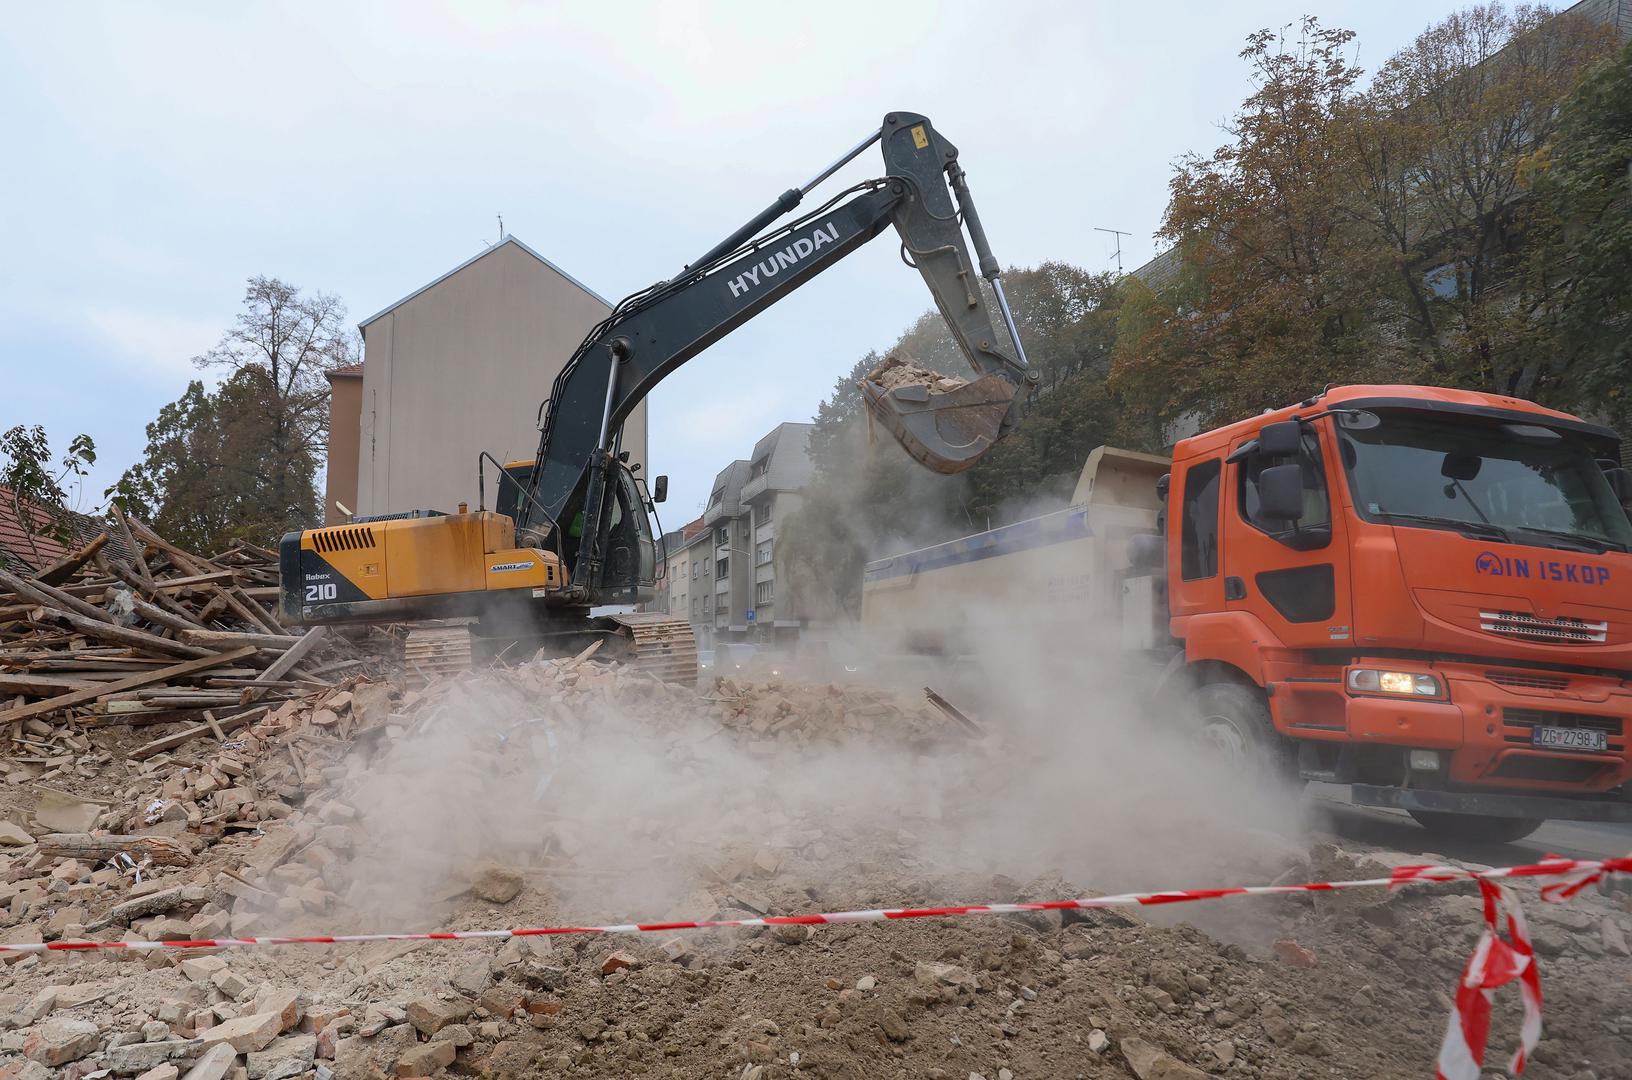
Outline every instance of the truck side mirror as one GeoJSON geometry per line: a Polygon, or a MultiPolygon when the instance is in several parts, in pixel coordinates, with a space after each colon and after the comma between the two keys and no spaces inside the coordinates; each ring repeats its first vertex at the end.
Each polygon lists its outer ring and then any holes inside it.
{"type": "Polygon", "coordinates": [[[668,484],[668,478],[665,473],[654,478],[652,490],[652,498],[655,503],[661,503],[666,500],[668,484]]]}
{"type": "Polygon", "coordinates": [[[1297,421],[1283,421],[1264,426],[1259,432],[1257,452],[1271,457],[1284,457],[1299,454],[1302,446],[1302,425],[1297,421]]]}
{"type": "Polygon", "coordinates": [[[1259,500],[1259,515],[1266,519],[1288,522],[1295,522],[1303,516],[1303,468],[1298,462],[1264,468],[1257,478],[1257,488],[1259,500]]]}

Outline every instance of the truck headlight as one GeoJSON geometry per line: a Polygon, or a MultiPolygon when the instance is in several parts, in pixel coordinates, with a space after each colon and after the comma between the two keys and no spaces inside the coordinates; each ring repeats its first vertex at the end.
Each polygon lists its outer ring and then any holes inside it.
{"type": "Polygon", "coordinates": [[[1356,668],[1349,671],[1347,678],[1347,687],[1352,691],[1364,693],[1377,693],[1406,696],[1425,697],[1438,697],[1443,695],[1442,683],[1436,675],[1367,668],[1356,668]]]}

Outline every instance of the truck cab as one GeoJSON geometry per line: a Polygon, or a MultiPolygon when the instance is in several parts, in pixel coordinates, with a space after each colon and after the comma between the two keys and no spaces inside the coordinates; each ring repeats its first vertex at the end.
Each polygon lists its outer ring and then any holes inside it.
{"type": "Polygon", "coordinates": [[[1548,817],[1632,821],[1632,765],[1627,732],[1632,720],[1632,490],[1613,431],[1517,398],[1419,386],[1351,386],[1182,441],[1174,448],[1165,515],[1167,621],[1204,735],[1231,753],[1314,778],[1352,784],[1357,802],[1403,808],[1431,827],[1492,839],[1517,839],[1548,817]]]}

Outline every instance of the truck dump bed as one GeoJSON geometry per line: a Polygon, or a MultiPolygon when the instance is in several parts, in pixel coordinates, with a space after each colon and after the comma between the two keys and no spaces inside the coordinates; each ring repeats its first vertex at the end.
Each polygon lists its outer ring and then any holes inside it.
{"type": "MultiPolygon", "coordinates": [[[[884,651],[957,655],[973,652],[981,642],[1026,627],[1028,640],[1041,640],[1036,633],[1069,635],[1066,641],[1122,633],[1129,537],[1156,532],[1160,505],[1155,483],[1168,468],[1167,458],[1102,446],[1090,454],[1068,508],[947,542],[878,559],[864,567],[862,625],[870,646],[884,651]]],[[[1149,597],[1133,598],[1140,619],[1149,620],[1149,597]]]]}

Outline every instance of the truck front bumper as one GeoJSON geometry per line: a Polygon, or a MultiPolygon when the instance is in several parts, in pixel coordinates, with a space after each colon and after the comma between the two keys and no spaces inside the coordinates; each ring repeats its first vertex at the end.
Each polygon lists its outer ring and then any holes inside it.
{"type": "Polygon", "coordinates": [[[1353,801],[1358,805],[1399,809],[1502,817],[1609,822],[1632,822],[1632,802],[1606,799],[1596,800],[1545,796],[1406,788],[1358,783],[1351,785],[1353,801]]]}

